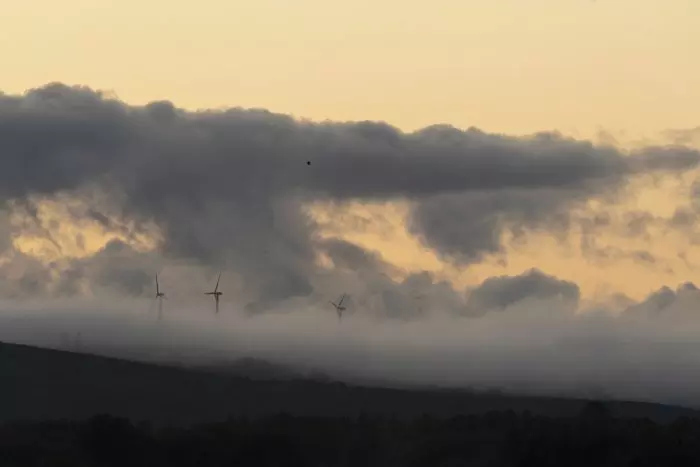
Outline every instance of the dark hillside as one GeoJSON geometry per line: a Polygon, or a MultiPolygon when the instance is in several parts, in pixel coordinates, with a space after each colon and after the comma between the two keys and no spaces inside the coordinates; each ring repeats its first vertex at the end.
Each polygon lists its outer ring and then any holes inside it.
{"type": "MultiPolygon", "coordinates": [[[[222,419],[229,415],[245,415],[253,417],[283,412],[300,416],[355,416],[361,413],[410,417],[428,414],[438,417],[449,417],[460,414],[473,414],[496,410],[529,411],[533,413],[556,417],[577,415],[586,402],[582,400],[555,398],[525,397],[438,390],[406,390],[350,386],[345,384],[307,380],[260,380],[229,373],[161,366],[89,355],[10,344],[0,344],[0,369],[2,376],[0,387],[0,422],[9,420],[82,419],[101,413],[138,420],[184,423],[222,419]]],[[[611,402],[609,406],[613,414],[620,417],[646,417],[660,421],[669,421],[681,415],[694,416],[698,412],[688,409],[647,403],[611,402]]]]}

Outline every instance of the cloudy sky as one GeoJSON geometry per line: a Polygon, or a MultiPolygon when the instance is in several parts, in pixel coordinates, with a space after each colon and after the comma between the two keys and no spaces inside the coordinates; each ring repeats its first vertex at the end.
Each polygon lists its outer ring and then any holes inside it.
{"type": "Polygon", "coordinates": [[[634,312],[691,306],[700,274],[698,217],[700,212],[699,64],[691,58],[700,38],[695,19],[700,15],[700,4],[693,0],[510,0],[339,2],[262,0],[251,2],[200,1],[195,4],[126,0],[109,7],[94,2],[37,0],[7,4],[0,19],[0,54],[4,59],[0,107],[0,295],[11,303],[27,299],[148,298],[153,294],[155,272],[176,306],[199,300],[221,269],[225,308],[247,314],[322,306],[343,292],[350,292],[353,311],[371,317],[411,319],[438,313],[477,318],[538,300],[557,312],[634,312]]]}

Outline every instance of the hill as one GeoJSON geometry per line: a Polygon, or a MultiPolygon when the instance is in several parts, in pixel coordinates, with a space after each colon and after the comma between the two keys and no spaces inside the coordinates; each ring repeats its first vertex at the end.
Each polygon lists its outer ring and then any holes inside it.
{"type": "MultiPolygon", "coordinates": [[[[411,417],[426,414],[438,417],[448,417],[461,414],[474,414],[497,410],[529,411],[535,414],[557,417],[577,415],[585,405],[585,400],[473,393],[462,391],[416,390],[353,386],[341,383],[295,378],[289,374],[248,361],[236,369],[224,372],[212,369],[197,369],[141,363],[97,356],[11,344],[0,344],[0,370],[2,377],[0,388],[0,422],[14,420],[83,419],[101,413],[138,420],[148,420],[164,423],[187,423],[220,420],[230,415],[264,416],[282,412],[299,416],[356,416],[362,413],[411,417]],[[258,375],[261,367],[265,374],[284,374],[279,378],[255,379],[250,375],[258,375]]],[[[616,417],[646,417],[660,422],[670,421],[680,416],[696,416],[699,412],[689,409],[657,404],[633,402],[609,402],[609,408],[616,417]]]]}

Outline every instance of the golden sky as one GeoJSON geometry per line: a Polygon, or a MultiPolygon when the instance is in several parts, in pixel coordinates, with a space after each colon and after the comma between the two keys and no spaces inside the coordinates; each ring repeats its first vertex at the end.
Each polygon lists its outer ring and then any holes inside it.
{"type": "MultiPolygon", "coordinates": [[[[196,2],[79,0],[7,0],[0,15],[0,56],[2,60],[2,91],[14,93],[55,81],[113,91],[120,99],[137,104],[166,98],[185,108],[241,106],[266,108],[316,120],[384,120],[407,131],[442,121],[460,127],[476,126],[487,131],[520,134],[556,129],[573,136],[589,138],[604,130],[625,141],[653,138],[665,130],[696,127],[700,100],[700,62],[695,57],[700,39],[700,0],[356,0],[343,2],[322,0],[200,0],[196,2]]],[[[458,273],[479,281],[493,273],[517,272],[538,264],[548,272],[580,283],[588,296],[610,286],[637,298],[659,286],[700,276],[677,266],[673,274],[632,264],[601,268],[543,245],[548,241],[540,235],[525,252],[514,252],[507,268],[486,265],[458,273]]],[[[356,234],[356,241],[381,248],[386,256],[411,268],[444,269],[432,254],[422,250],[401,230],[402,206],[366,208],[392,221],[395,242],[383,242],[373,233],[356,234]]],[[[668,249],[660,238],[655,249],[668,249]]],[[[672,206],[671,200],[657,209],[672,206]]]]}
{"type": "Polygon", "coordinates": [[[3,90],[15,93],[53,80],[111,90],[127,102],[142,103],[155,99],[169,99],[186,108],[233,106],[260,107],[314,119],[385,120],[407,130],[438,122],[448,122],[460,127],[476,126],[491,132],[522,133],[552,129],[588,136],[602,128],[638,137],[671,128],[695,126],[700,100],[700,63],[695,57],[700,39],[700,3],[695,0],[360,0],[342,2],[319,0],[201,0],[193,3],[158,0],[62,0],[4,1],[0,21],[0,54],[3,58],[3,90]]]}

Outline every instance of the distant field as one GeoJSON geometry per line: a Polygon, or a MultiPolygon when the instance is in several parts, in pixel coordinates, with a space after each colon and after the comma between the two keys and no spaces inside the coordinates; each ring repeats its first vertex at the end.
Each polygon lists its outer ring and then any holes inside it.
{"type": "MultiPolygon", "coordinates": [[[[259,368],[249,362],[238,369],[238,374],[163,366],[12,344],[0,344],[0,422],[21,419],[83,419],[99,413],[107,413],[136,420],[181,423],[222,420],[229,415],[247,415],[253,417],[283,412],[303,416],[355,416],[361,413],[408,417],[426,414],[442,417],[499,410],[529,411],[533,413],[557,417],[576,415],[587,401],[561,398],[524,397],[435,390],[406,390],[350,386],[340,383],[293,379],[264,380],[241,376],[241,372],[252,375],[260,374],[259,368]]],[[[657,404],[628,402],[609,402],[612,414],[619,417],[646,417],[661,422],[673,420],[679,416],[697,416],[699,411],[657,404]]],[[[273,371],[263,366],[263,373],[273,371]]]]}

